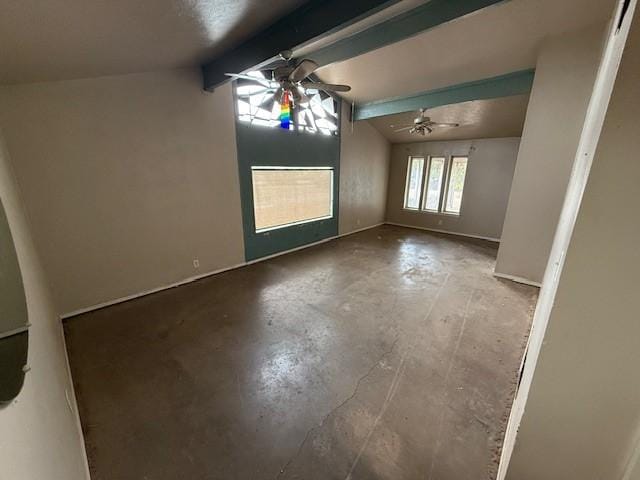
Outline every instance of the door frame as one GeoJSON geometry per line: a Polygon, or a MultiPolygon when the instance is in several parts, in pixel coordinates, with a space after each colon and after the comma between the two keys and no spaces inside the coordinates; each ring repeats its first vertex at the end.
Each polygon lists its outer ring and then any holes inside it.
{"type": "Polygon", "coordinates": [[[617,0],[610,23],[592,93],[588,106],[562,209],[544,276],[521,369],[521,379],[512,406],[503,444],[497,476],[497,480],[505,480],[509,464],[517,438],[518,430],[523,416],[547,327],[552,311],[567,251],[570,245],[572,235],[602,128],[635,9],[637,0],[617,0]]]}

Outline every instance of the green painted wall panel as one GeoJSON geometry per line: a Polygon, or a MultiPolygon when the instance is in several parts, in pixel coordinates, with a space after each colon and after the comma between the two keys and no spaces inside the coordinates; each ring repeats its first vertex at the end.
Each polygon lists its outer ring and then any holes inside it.
{"type": "Polygon", "coordinates": [[[338,228],[340,136],[329,136],[250,125],[236,121],[238,160],[245,246],[245,256],[248,261],[322,240],[337,235],[338,228]],[[332,218],[259,233],[255,233],[255,223],[253,207],[252,166],[284,166],[297,167],[328,166],[334,168],[333,214],[332,218]]]}

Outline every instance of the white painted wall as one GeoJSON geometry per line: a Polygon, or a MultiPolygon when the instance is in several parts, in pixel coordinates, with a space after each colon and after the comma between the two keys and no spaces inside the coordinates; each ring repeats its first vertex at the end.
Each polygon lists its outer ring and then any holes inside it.
{"type": "Polygon", "coordinates": [[[379,224],[384,222],[386,204],[390,149],[390,143],[371,125],[365,121],[356,122],[352,124],[349,120],[349,110],[346,104],[343,109],[341,136],[339,233],[343,234],[379,224]]]}
{"type": "Polygon", "coordinates": [[[393,145],[390,172],[386,219],[390,222],[424,228],[442,230],[453,233],[500,239],[520,142],[520,138],[498,138],[455,141],[413,143],[393,145]],[[403,209],[408,160],[409,156],[428,156],[430,155],[448,157],[452,155],[468,156],[469,160],[460,216],[455,216],[413,211],[403,209]]]}
{"type": "Polygon", "coordinates": [[[196,68],[81,80],[0,87],[0,121],[32,224],[35,242],[51,281],[59,312],[68,312],[176,282],[195,275],[243,263],[244,255],[232,96],[229,84],[210,94],[202,92],[200,73],[196,68]],[[196,257],[201,264],[197,270],[192,264],[196,257]]]}
{"type": "Polygon", "coordinates": [[[540,51],[519,152],[495,270],[500,274],[515,276],[534,282],[541,282],[551,248],[579,139],[602,50],[604,25],[596,25],[587,29],[569,33],[547,40],[540,51]]]}
{"type": "Polygon", "coordinates": [[[634,22],[624,54],[569,247],[554,302],[507,476],[514,480],[564,480],[570,478],[585,480],[612,479],[637,480],[639,474],[640,442],[640,377],[637,370],[640,363],[638,307],[638,272],[640,268],[640,223],[637,212],[640,195],[640,139],[636,117],[640,103],[640,14],[636,12],[634,22]]]}
{"type": "Polygon", "coordinates": [[[26,376],[23,390],[14,402],[0,411],[0,478],[10,480],[84,480],[89,478],[72,387],[66,363],[62,331],[38,257],[33,246],[29,227],[4,144],[0,133],[0,195],[12,232],[23,277],[31,326],[30,330],[28,363],[31,369],[26,376]],[[66,403],[69,395],[70,404],[66,403]]]}
{"type": "MultiPolygon", "coordinates": [[[[35,243],[52,286],[58,312],[63,314],[178,282],[197,275],[243,264],[244,254],[232,90],[229,83],[211,94],[203,92],[201,73],[196,68],[78,80],[5,86],[0,87],[0,121],[31,222],[35,243]],[[193,260],[198,259],[201,267],[194,269],[193,260]]],[[[343,122],[340,185],[340,233],[346,233],[384,221],[389,143],[367,122],[356,123],[353,134],[346,116],[343,122]]]]}

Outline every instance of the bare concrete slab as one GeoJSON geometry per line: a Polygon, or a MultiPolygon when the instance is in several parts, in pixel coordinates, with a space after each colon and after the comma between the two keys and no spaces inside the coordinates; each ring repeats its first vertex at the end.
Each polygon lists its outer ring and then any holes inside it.
{"type": "Polygon", "coordinates": [[[116,306],[67,320],[65,330],[93,480],[255,479],[354,480],[476,480],[494,478],[499,450],[538,290],[493,277],[496,245],[398,227],[383,226],[116,306]]]}

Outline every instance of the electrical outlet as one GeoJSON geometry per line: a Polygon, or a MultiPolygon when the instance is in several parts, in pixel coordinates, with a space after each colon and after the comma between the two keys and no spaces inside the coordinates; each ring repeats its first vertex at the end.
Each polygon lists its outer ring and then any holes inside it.
{"type": "Polygon", "coordinates": [[[361,220],[359,219],[357,219],[357,226],[360,226],[361,224],[361,220]]]}
{"type": "Polygon", "coordinates": [[[199,268],[200,266],[199,260],[194,258],[193,263],[194,268],[199,268]]]}
{"type": "Polygon", "coordinates": [[[443,223],[442,219],[439,219],[438,221],[438,225],[441,226],[443,223]]]}

